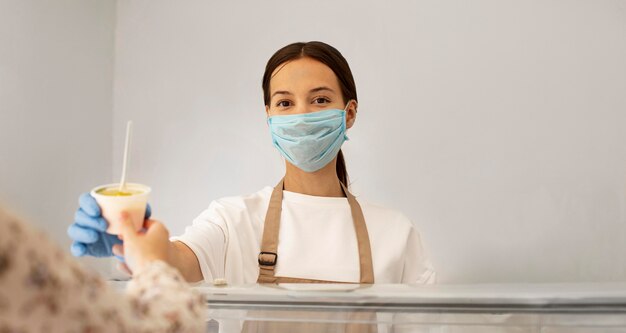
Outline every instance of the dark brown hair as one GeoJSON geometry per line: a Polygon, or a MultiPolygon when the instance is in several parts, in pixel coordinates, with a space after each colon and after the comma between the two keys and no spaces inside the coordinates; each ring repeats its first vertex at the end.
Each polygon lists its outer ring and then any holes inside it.
{"type": "MultiPolygon", "coordinates": [[[[282,64],[286,62],[306,57],[314,59],[326,65],[334,72],[338,79],[340,86],[344,104],[353,99],[357,102],[357,95],[356,88],[353,76],[349,66],[346,60],[338,50],[331,46],[322,42],[315,41],[305,43],[301,42],[290,44],[276,51],[268,61],[263,77],[262,82],[264,101],[265,105],[269,107],[270,101],[270,82],[272,73],[282,64]]],[[[344,157],[340,149],[337,156],[336,172],[340,181],[347,186],[349,180],[344,157]]]]}

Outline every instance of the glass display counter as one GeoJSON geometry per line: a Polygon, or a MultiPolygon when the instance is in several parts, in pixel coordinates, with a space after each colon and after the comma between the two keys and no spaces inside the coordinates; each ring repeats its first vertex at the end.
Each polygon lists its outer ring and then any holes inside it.
{"type": "Polygon", "coordinates": [[[626,284],[525,284],[431,285],[375,285],[369,286],[347,285],[258,285],[226,287],[201,286],[197,287],[208,299],[209,332],[439,332],[503,332],[580,333],[584,332],[603,333],[626,332],[626,284]]]}
{"type": "Polygon", "coordinates": [[[497,332],[562,333],[609,333],[626,332],[626,283],[605,283],[601,284],[486,284],[464,285],[360,285],[307,284],[224,286],[199,285],[194,287],[207,297],[207,332],[226,333],[237,332],[404,332],[469,333],[480,332],[493,333],[497,332]]]}

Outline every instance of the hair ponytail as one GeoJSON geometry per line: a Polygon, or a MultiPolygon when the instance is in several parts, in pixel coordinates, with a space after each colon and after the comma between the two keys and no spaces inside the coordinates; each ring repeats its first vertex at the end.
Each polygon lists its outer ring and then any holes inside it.
{"type": "Polygon", "coordinates": [[[342,183],[347,187],[349,187],[349,180],[346,166],[345,161],[343,154],[341,150],[339,150],[337,157],[336,168],[336,172],[339,179],[341,183],[342,183]]]}

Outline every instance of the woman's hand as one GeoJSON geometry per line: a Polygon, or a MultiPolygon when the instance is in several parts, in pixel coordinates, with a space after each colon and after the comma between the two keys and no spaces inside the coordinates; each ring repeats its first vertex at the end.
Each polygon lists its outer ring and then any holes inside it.
{"type": "Polygon", "coordinates": [[[127,213],[122,213],[122,233],[120,235],[124,242],[113,246],[113,254],[125,257],[125,264],[121,264],[119,268],[124,271],[130,274],[139,271],[148,264],[156,260],[160,260],[169,263],[170,259],[170,250],[169,233],[163,224],[158,221],[150,219],[145,221],[144,225],[144,229],[139,232],[135,230],[132,222],[127,213]]]}

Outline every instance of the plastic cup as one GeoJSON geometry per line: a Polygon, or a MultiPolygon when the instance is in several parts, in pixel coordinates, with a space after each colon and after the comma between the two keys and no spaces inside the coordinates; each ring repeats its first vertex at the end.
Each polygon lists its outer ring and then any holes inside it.
{"type": "Polygon", "coordinates": [[[121,233],[121,222],[120,218],[122,212],[127,212],[136,230],[139,231],[143,226],[148,198],[151,191],[150,187],[140,184],[130,183],[126,183],[125,189],[130,195],[110,195],[101,193],[104,190],[119,190],[119,183],[98,186],[91,191],[91,195],[93,196],[100,207],[104,218],[108,223],[107,233],[116,235],[121,233]]]}

